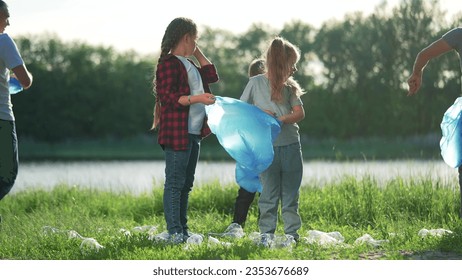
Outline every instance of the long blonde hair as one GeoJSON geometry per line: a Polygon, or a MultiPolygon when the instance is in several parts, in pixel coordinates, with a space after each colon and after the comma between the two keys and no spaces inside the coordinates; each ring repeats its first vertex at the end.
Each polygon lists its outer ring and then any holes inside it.
{"type": "MultiPolygon", "coordinates": [[[[171,21],[167,27],[161,42],[161,51],[158,63],[161,63],[164,58],[168,55],[171,50],[175,48],[183,37],[185,34],[197,35],[198,31],[197,26],[191,19],[182,17],[178,17],[171,21]]],[[[155,103],[153,115],[154,115],[153,124],[151,130],[157,128],[160,122],[160,109],[161,105],[160,101],[157,96],[156,89],[156,78],[155,75],[152,83],[155,97],[155,103]]]]}
{"type": "Polygon", "coordinates": [[[304,92],[296,80],[291,76],[294,70],[293,68],[300,59],[300,49],[288,41],[278,36],[272,40],[267,50],[266,55],[267,74],[270,82],[271,94],[271,100],[275,102],[281,102],[283,99],[282,95],[284,87],[288,86],[294,94],[299,96],[305,93],[304,92]]]}

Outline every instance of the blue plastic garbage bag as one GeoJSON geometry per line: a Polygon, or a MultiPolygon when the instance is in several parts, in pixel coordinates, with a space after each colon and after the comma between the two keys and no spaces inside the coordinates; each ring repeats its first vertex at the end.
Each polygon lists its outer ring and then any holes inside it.
{"type": "Polygon", "coordinates": [[[205,107],[208,119],[208,124],[220,143],[227,152],[236,162],[236,170],[235,174],[238,185],[250,192],[261,192],[262,186],[258,175],[268,168],[272,162],[274,157],[273,142],[279,134],[281,130],[281,125],[276,118],[266,113],[257,107],[237,99],[226,97],[216,97],[216,103],[205,107]]]}
{"type": "Polygon", "coordinates": [[[462,120],[461,116],[462,110],[462,97],[457,98],[452,106],[448,108],[444,115],[441,123],[442,137],[440,141],[441,154],[445,162],[451,167],[456,168],[462,165],[462,120]]]}
{"type": "Polygon", "coordinates": [[[23,88],[19,81],[14,77],[10,77],[9,82],[9,93],[11,94],[15,94],[22,91],[23,89],[23,88]]]}

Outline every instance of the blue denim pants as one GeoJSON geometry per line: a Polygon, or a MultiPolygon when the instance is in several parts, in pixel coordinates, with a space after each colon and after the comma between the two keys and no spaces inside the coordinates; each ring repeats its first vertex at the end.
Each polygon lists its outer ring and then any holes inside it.
{"type": "Polygon", "coordinates": [[[15,122],[13,121],[0,120],[0,200],[9,193],[13,186],[15,182],[18,172],[18,167],[19,163],[18,156],[18,145],[15,124],[15,122]]]}
{"type": "Polygon", "coordinates": [[[176,151],[166,147],[164,148],[166,165],[165,170],[165,179],[163,199],[164,212],[167,228],[169,234],[181,234],[188,235],[187,214],[189,195],[192,189],[195,176],[195,172],[200,152],[200,143],[201,137],[198,135],[189,134],[189,144],[187,150],[176,151]]]}
{"type": "Polygon", "coordinates": [[[299,194],[303,173],[303,163],[300,143],[296,143],[285,146],[278,146],[274,147],[274,158],[272,163],[269,168],[262,173],[260,177],[263,187],[258,203],[260,212],[259,227],[261,233],[275,233],[277,226],[279,203],[281,204],[281,214],[284,226],[284,233],[292,235],[297,239],[300,237],[297,231],[301,228],[301,219],[299,213],[299,194]]]}

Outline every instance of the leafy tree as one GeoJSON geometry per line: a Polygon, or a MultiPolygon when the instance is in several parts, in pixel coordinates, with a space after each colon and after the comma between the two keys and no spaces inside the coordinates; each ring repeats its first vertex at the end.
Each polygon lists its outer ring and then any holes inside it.
{"type": "Polygon", "coordinates": [[[48,141],[57,141],[76,138],[128,137],[148,131],[151,121],[153,98],[150,84],[152,79],[152,64],[134,53],[116,54],[111,48],[95,47],[80,42],[64,43],[55,37],[42,37],[40,38],[19,38],[17,41],[27,64],[34,76],[34,85],[28,90],[21,94],[14,96],[15,112],[18,124],[21,125],[21,134],[36,139],[48,141]]]}
{"type": "MultiPolygon", "coordinates": [[[[437,0],[404,0],[391,10],[385,1],[376,7],[373,14],[366,16],[359,12],[346,15],[342,20],[329,20],[318,29],[299,20],[286,23],[280,31],[264,24],[255,23],[243,34],[234,34],[229,31],[207,27],[201,32],[199,44],[218,69],[221,81],[211,86],[215,95],[239,98],[248,80],[247,73],[248,65],[253,59],[262,55],[270,39],[278,34],[298,46],[303,54],[295,77],[307,92],[302,98],[308,116],[300,123],[301,133],[320,138],[346,138],[380,136],[390,137],[440,133],[439,127],[443,113],[460,93],[461,72],[456,52],[442,56],[429,64],[424,73],[424,83],[417,97],[407,97],[407,81],[416,55],[424,47],[458,24],[462,19],[462,13],[457,14],[449,23],[437,0]]],[[[141,56],[133,52],[117,53],[111,48],[90,45],[77,41],[65,43],[54,35],[44,34],[40,36],[15,38],[30,70],[34,76],[34,85],[23,93],[12,96],[20,135],[43,141],[63,141],[68,139],[133,137],[147,133],[151,125],[154,100],[152,92],[152,83],[157,57],[141,56]]]]}

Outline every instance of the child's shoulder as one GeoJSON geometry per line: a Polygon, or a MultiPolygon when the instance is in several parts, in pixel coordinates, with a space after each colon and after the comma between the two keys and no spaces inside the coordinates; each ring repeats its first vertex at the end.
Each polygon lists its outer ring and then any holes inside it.
{"type": "Polygon", "coordinates": [[[254,76],[253,76],[249,78],[249,81],[256,82],[263,82],[268,79],[266,78],[265,74],[259,74],[254,76]]]}

